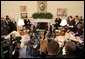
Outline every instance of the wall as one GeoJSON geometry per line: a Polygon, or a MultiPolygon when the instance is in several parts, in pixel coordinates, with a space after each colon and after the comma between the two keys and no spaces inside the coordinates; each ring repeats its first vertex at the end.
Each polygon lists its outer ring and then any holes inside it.
{"type": "Polygon", "coordinates": [[[84,17],[84,1],[55,1],[57,2],[53,1],[49,1],[46,3],[48,3],[47,7],[47,11],[53,13],[54,17],[54,20],[56,18],[57,14],[57,8],[66,8],[67,10],[67,14],[68,12],[67,16],[72,15],[74,17],[76,16],[74,15],[79,15],[80,17],[80,15],[84,17]]]}
{"type": "Polygon", "coordinates": [[[16,19],[20,19],[21,18],[20,11],[20,6],[27,6],[27,9],[28,17],[32,17],[30,16],[35,12],[37,12],[37,2],[35,1],[1,1],[1,16],[9,15],[11,18],[16,19]]]}
{"type": "MultiPolygon", "coordinates": [[[[12,19],[16,20],[20,18],[20,6],[26,5],[27,7],[28,18],[29,17],[31,17],[33,13],[37,12],[37,1],[1,1],[1,16],[9,15],[12,19]]],[[[68,9],[68,12],[67,16],[72,15],[72,16],[79,15],[80,17],[80,15],[84,17],[84,1],[47,1],[47,11],[52,13],[53,15],[53,20],[48,20],[51,21],[53,23],[55,19],[57,16],[57,8],[64,8],[68,9]]],[[[30,20],[33,21],[35,20],[30,20]]]]}

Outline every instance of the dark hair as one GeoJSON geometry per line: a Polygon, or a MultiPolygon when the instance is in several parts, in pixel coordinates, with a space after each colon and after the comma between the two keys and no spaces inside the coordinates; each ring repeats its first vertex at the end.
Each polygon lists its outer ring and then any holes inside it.
{"type": "Polygon", "coordinates": [[[68,17],[72,18],[74,17],[70,16],[68,17]]]}
{"type": "Polygon", "coordinates": [[[47,51],[53,53],[58,53],[59,47],[59,45],[56,41],[52,40],[48,42],[47,47],[47,51]]]}
{"type": "Polygon", "coordinates": [[[65,50],[66,48],[66,53],[69,54],[74,54],[75,50],[76,52],[76,47],[77,47],[76,43],[72,42],[73,41],[68,41],[67,43],[66,41],[65,50]]]}
{"type": "Polygon", "coordinates": [[[10,20],[9,16],[7,14],[6,16],[6,20],[10,20]]]}
{"type": "Polygon", "coordinates": [[[77,28],[77,25],[81,24],[80,28],[81,27],[80,29],[84,28],[83,27],[82,22],[78,22],[76,25],[77,28]]]}
{"type": "Polygon", "coordinates": [[[9,17],[7,14],[6,17],[9,17]]]}
{"type": "Polygon", "coordinates": [[[75,17],[79,17],[77,14],[75,17]]]}

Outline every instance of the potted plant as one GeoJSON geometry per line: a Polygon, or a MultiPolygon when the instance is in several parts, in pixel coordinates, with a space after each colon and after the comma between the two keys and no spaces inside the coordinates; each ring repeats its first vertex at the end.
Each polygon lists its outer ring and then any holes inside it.
{"type": "Polygon", "coordinates": [[[52,19],[53,15],[51,13],[47,12],[48,13],[35,13],[31,16],[35,19],[52,19]]]}

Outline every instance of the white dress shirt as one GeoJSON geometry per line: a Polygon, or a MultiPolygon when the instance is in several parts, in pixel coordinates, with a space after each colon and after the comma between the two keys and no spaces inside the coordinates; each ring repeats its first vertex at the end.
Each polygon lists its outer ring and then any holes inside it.
{"type": "Polygon", "coordinates": [[[21,41],[21,43],[20,47],[23,48],[25,45],[26,47],[26,45],[30,39],[30,36],[27,34],[23,35],[25,36],[20,36],[23,38],[19,41],[21,41]]]}
{"type": "Polygon", "coordinates": [[[27,47],[26,43],[27,44],[30,39],[30,36],[27,34],[23,35],[25,36],[20,36],[23,38],[19,41],[21,41],[19,53],[19,58],[26,58],[27,56],[26,51],[27,47]]]}

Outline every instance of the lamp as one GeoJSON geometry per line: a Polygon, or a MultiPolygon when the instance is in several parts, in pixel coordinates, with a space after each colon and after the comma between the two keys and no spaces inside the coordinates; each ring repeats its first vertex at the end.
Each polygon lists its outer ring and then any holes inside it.
{"type": "Polygon", "coordinates": [[[25,26],[24,21],[23,19],[18,19],[17,25],[21,27],[22,29],[23,27],[24,24],[25,26]]]}
{"type": "Polygon", "coordinates": [[[62,26],[68,25],[67,24],[67,20],[66,19],[62,19],[61,23],[59,24],[62,26]]]}

